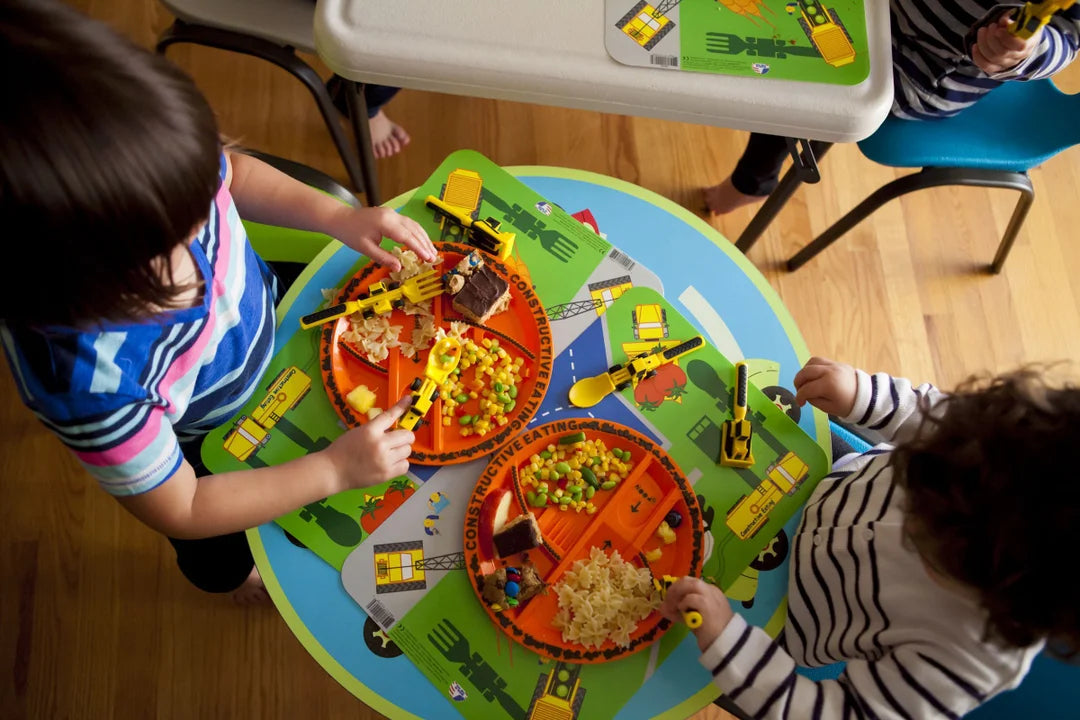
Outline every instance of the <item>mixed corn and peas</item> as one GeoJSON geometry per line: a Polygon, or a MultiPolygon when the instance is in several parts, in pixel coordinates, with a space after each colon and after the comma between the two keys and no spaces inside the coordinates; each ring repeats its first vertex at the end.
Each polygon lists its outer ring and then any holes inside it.
{"type": "Polygon", "coordinates": [[[602,439],[590,440],[581,432],[560,437],[558,444],[550,444],[542,451],[531,456],[528,464],[521,468],[520,483],[528,504],[533,507],[557,506],[560,511],[571,510],[593,514],[598,510],[592,501],[597,491],[614,489],[620,481],[628,476],[633,466],[631,452],[616,447],[608,448],[602,439]]]}
{"type": "Polygon", "coordinates": [[[519,385],[529,372],[522,356],[514,357],[502,347],[497,339],[485,338],[478,343],[471,339],[464,341],[460,363],[439,389],[442,402],[442,425],[447,428],[456,422],[461,436],[477,435],[481,436],[507,425],[517,403],[519,385]],[[472,400],[478,400],[477,412],[468,415],[464,406],[472,400]],[[466,372],[473,369],[471,380],[466,372]]]}

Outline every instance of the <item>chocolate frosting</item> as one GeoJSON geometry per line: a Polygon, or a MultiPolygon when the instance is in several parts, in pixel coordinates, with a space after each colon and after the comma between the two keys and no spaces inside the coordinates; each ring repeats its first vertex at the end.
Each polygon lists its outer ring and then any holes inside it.
{"type": "Polygon", "coordinates": [[[471,313],[478,317],[484,317],[488,312],[502,297],[508,290],[508,283],[485,265],[478,268],[467,278],[465,285],[454,297],[454,305],[460,305],[463,310],[471,313]]]}

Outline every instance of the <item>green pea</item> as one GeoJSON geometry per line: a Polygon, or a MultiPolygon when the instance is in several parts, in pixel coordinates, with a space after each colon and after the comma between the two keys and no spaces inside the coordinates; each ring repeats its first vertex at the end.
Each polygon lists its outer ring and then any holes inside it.
{"type": "Polygon", "coordinates": [[[511,385],[507,391],[510,398],[515,399],[518,394],[518,390],[516,385],[511,385]]]}
{"type": "Polygon", "coordinates": [[[556,482],[561,479],[561,475],[555,470],[549,470],[549,479],[556,482]]]}
{"type": "Polygon", "coordinates": [[[608,490],[612,489],[616,486],[617,482],[613,480],[607,481],[601,484],[600,488],[604,490],[608,490]]]}
{"type": "Polygon", "coordinates": [[[440,356],[440,360],[443,365],[448,365],[453,361],[453,357],[445,354],[440,356]]]}
{"type": "Polygon", "coordinates": [[[586,441],[586,437],[584,432],[578,432],[564,436],[559,439],[559,445],[567,445],[586,441]]]}
{"type": "Polygon", "coordinates": [[[574,485],[567,488],[575,499],[579,499],[582,493],[582,486],[578,485],[574,485]]]}
{"type": "Polygon", "coordinates": [[[496,382],[493,384],[493,388],[496,393],[501,393],[504,389],[504,385],[500,382],[496,382]]]}
{"type": "Polygon", "coordinates": [[[512,400],[503,406],[503,411],[505,415],[513,411],[516,406],[516,402],[512,400]]]}
{"type": "Polygon", "coordinates": [[[552,452],[545,449],[538,454],[541,458],[546,460],[551,458],[552,456],[552,452]]]}
{"type": "Polygon", "coordinates": [[[564,495],[558,499],[559,505],[568,505],[575,500],[570,496],[564,495]]]}
{"type": "Polygon", "coordinates": [[[560,473],[561,475],[565,475],[571,472],[571,467],[567,462],[563,461],[559,462],[554,466],[556,471],[560,473]]]}
{"type": "Polygon", "coordinates": [[[601,458],[598,456],[592,456],[589,460],[589,464],[592,465],[596,465],[601,463],[601,458]]]}
{"type": "Polygon", "coordinates": [[[585,488],[584,492],[586,499],[591,499],[595,496],[596,488],[590,485],[585,488]]]}
{"type": "Polygon", "coordinates": [[[472,424],[474,419],[472,415],[463,415],[458,418],[459,425],[466,426],[472,424]]]}
{"type": "MultiPolygon", "coordinates": [[[[539,492],[547,492],[549,488],[548,482],[540,482],[538,486],[539,492]]],[[[539,473],[539,471],[536,472],[539,473]]]]}
{"type": "Polygon", "coordinates": [[[469,398],[468,394],[462,393],[454,397],[456,403],[463,404],[468,402],[469,398]]]}
{"type": "Polygon", "coordinates": [[[543,507],[547,505],[548,501],[548,495],[545,493],[534,493],[531,491],[526,495],[526,499],[529,504],[534,507],[543,507]]]}
{"type": "Polygon", "coordinates": [[[600,484],[592,470],[586,467],[582,467],[580,470],[583,481],[587,483],[591,487],[595,488],[600,484]]]}

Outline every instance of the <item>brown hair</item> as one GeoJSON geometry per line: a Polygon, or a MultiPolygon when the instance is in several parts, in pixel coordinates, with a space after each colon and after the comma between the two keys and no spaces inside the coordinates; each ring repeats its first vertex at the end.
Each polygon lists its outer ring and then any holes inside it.
{"type": "Polygon", "coordinates": [[[907,491],[907,534],[930,567],[975,591],[988,614],[988,636],[1020,648],[1046,638],[1057,655],[1075,655],[1080,647],[1080,563],[1075,548],[1080,522],[1080,462],[1071,454],[1080,450],[1080,389],[1070,386],[1050,387],[1036,368],[1027,368],[992,379],[970,378],[940,406],[927,413],[916,438],[898,447],[891,458],[900,485],[907,491]]]}
{"type": "Polygon", "coordinates": [[[2,90],[6,108],[0,116],[0,224],[9,240],[8,254],[19,257],[0,285],[0,319],[23,324],[81,326],[107,320],[137,320],[174,305],[173,298],[186,288],[173,284],[170,252],[206,220],[219,183],[219,140],[213,112],[191,80],[169,62],[138,47],[109,28],[54,0],[16,0],[0,4],[0,66],[5,68],[2,90]]]}

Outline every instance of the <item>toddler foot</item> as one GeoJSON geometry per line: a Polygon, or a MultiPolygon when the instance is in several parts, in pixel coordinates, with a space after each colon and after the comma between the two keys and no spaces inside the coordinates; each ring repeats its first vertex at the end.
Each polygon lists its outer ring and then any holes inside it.
{"type": "Polygon", "coordinates": [[[265,605],[271,604],[271,600],[259,573],[257,568],[253,567],[251,572],[243,584],[232,593],[232,598],[235,603],[242,606],[265,605]]]}
{"type": "Polygon", "coordinates": [[[721,215],[729,213],[740,207],[761,201],[765,197],[747,195],[737,190],[732,183],[730,177],[718,185],[703,190],[705,206],[710,213],[721,215]]]}
{"type": "Polygon", "coordinates": [[[390,120],[381,109],[369,122],[373,152],[375,158],[381,159],[390,157],[398,153],[409,143],[411,139],[407,132],[399,125],[390,120]]]}

